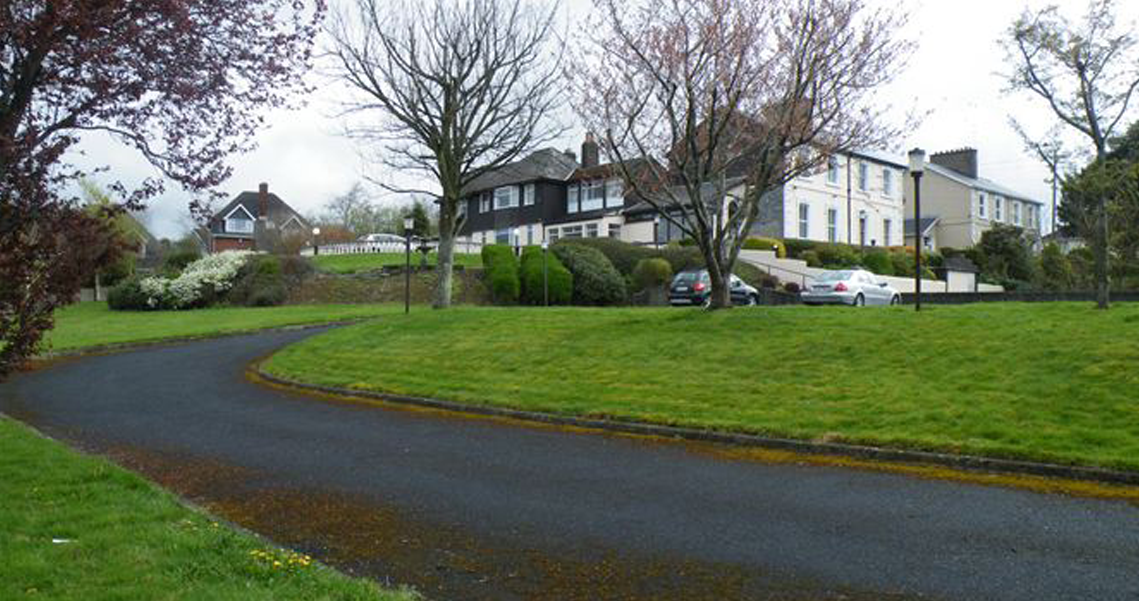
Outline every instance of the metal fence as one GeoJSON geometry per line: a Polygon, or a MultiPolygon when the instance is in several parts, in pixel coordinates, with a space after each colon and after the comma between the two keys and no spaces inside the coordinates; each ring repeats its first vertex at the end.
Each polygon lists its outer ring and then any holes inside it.
{"type": "MultiPolygon", "coordinates": [[[[344,243],[326,244],[307,247],[301,250],[300,254],[304,256],[362,254],[396,253],[401,254],[405,252],[407,246],[403,243],[386,241],[382,242],[373,242],[357,241],[344,243]]],[[[478,242],[456,240],[454,246],[454,253],[468,254],[481,252],[482,244],[478,242]]],[[[416,251],[425,245],[433,251],[438,249],[438,240],[412,240],[411,250],[416,251]]]]}

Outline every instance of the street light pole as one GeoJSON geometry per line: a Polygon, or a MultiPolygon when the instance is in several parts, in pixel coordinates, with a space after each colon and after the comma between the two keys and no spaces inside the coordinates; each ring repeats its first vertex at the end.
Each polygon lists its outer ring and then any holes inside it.
{"type": "Polygon", "coordinates": [[[543,239],[541,246],[543,254],[543,290],[544,306],[549,307],[548,282],[548,260],[547,256],[549,244],[547,240],[543,239]]]}
{"type": "Polygon", "coordinates": [[[921,222],[921,179],[924,171],[925,157],[925,151],[919,148],[915,148],[909,152],[910,171],[914,181],[915,259],[915,311],[921,311],[922,289],[922,254],[924,247],[924,233],[921,222]]]}
{"type": "Polygon", "coordinates": [[[314,256],[318,256],[319,252],[318,238],[321,231],[319,227],[314,227],[312,230],[313,240],[314,256]]]}
{"type": "Polygon", "coordinates": [[[409,314],[410,306],[410,248],[411,236],[414,225],[414,220],[411,216],[404,219],[405,249],[405,315],[409,314]]]}

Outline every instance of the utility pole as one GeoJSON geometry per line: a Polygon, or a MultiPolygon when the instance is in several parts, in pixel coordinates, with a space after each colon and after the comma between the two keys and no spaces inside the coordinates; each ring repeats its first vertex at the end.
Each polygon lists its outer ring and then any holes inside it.
{"type": "Polygon", "coordinates": [[[1058,216],[1058,210],[1057,199],[1058,189],[1059,153],[1059,145],[1053,145],[1053,149],[1052,159],[1049,165],[1051,169],[1052,175],[1051,181],[1052,185],[1052,210],[1051,233],[1057,232],[1058,216]]]}

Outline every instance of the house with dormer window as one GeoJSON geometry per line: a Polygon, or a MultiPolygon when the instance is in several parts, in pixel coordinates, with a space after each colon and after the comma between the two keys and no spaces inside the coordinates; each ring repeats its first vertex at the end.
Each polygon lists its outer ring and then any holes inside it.
{"type": "Polygon", "coordinates": [[[257,192],[247,191],[241,193],[215,214],[208,223],[205,236],[210,252],[220,252],[228,250],[265,250],[269,239],[285,235],[296,235],[307,236],[311,230],[308,222],[290,206],[275,194],[269,192],[267,183],[261,183],[257,192]]]}

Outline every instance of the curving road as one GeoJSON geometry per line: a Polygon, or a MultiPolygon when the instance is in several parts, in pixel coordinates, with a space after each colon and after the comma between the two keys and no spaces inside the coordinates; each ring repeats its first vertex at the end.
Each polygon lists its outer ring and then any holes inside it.
{"type": "Polygon", "coordinates": [[[0,384],[0,410],[80,446],[106,453],[233,520],[284,543],[305,549],[348,571],[415,586],[433,599],[1084,599],[1139,600],[1139,508],[1124,503],[1087,500],[841,469],[734,461],[681,444],[534,427],[420,411],[357,406],[261,387],[244,379],[246,364],[312,332],[280,332],[191,343],[70,361],[0,384]]]}

